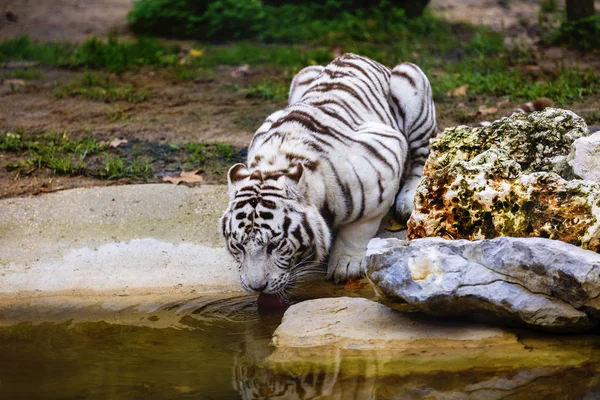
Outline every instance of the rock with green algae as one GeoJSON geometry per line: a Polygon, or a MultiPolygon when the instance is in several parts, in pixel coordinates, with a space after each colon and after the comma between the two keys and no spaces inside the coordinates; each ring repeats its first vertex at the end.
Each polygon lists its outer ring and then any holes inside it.
{"type": "Polygon", "coordinates": [[[508,152],[511,156],[521,167],[524,173],[543,171],[550,171],[555,172],[564,177],[569,177],[568,157],[571,152],[573,142],[577,139],[589,135],[589,131],[584,120],[569,110],[547,108],[543,111],[528,114],[522,113],[495,121],[491,125],[484,127],[475,127],[461,126],[449,128],[431,142],[431,153],[425,168],[425,172],[436,170],[448,165],[455,161],[468,161],[485,151],[489,149],[499,149],[508,152]]]}
{"type": "Polygon", "coordinates": [[[408,223],[408,239],[437,236],[449,239],[480,239],[501,236],[532,237],[544,237],[563,241],[596,251],[600,250],[600,184],[576,178],[568,162],[573,141],[588,134],[585,121],[568,110],[547,109],[542,112],[515,116],[497,121],[485,128],[456,127],[448,129],[432,142],[432,152],[426,164],[424,174],[415,196],[415,209],[408,223]]]}

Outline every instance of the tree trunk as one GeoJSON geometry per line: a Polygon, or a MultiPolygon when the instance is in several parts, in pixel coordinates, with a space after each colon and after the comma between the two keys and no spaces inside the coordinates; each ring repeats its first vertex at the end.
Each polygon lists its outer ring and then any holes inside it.
{"type": "Polygon", "coordinates": [[[569,21],[573,21],[577,20],[594,15],[594,0],[567,0],[566,3],[567,18],[569,21]]]}

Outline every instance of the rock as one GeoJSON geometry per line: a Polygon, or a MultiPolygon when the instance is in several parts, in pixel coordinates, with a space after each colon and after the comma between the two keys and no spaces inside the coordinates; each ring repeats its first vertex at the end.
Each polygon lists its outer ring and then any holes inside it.
{"type": "Polygon", "coordinates": [[[247,346],[243,355],[236,355],[233,382],[243,398],[302,399],[374,399],[383,398],[412,399],[497,399],[510,397],[521,398],[526,393],[541,393],[540,397],[555,398],[564,397],[564,387],[568,386],[573,398],[580,398],[598,383],[599,360],[594,349],[600,340],[596,335],[558,336],[540,335],[530,331],[519,332],[518,336],[500,329],[447,321],[413,312],[396,312],[385,306],[362,299],[332,298],[309,301],[292,306],[287,312],[272,341],[276,348],[265,360],[255,365],[254,360],[262,360],[266,351],[247,346]]]}
{"type": "Polygon", "coordinates": [[[369,350],[380,349],[413,349],[421,344],[426,347],[435,341],[435,346],[455,346],[464,347],[474,343],[493,342],[504,342],[513,336],[499,329],[475,325],[453,324],[440,323],[408,313],[402,313],[370,300],[359,298],[342,297],[340,298],[325,298],[306,301],[292,306],[286,311],[281,324],[273,334],[272,343],[277,347],[290,347],[303,348],[323,346],[332,346],[336,348],[369,350]]]}
{"type": "Polygon", "coordinates": [[[519,163],[524,173],[543,171],[550,171],[555,172],[564,177],[568,175],[567,166],[567,158],[571,150],[573,140],[589,135],[587,125],[583,119],[570,111],[552,108],[548,108],[539,112],[514,114],[509,118],[505,118],[495,121],[487,127],[475,127],[461,126],[449,128],[431,142],[431,153],[426,166],[426,173],[441,169],[455,161],[468,161],[485,151],[492,148],[504,150],[510,154],[515,161],[519,163]]]}
{"type": "Polygon", "coordinates": [[[470,242],[466,240],[451,241],[438,238],[417,239],[410,242],[393,239],[372,239],[367,250],[368,264],[368,277],[375,286],[378,293],[388,299],[405,301],[430,315],[447,318],[464,317],[481,321],[517,326],[525,326],[552,331],[586,331],[596,326],[600,315],[600,255],[562,242],[539,238],[500,238],[470,242]]]}
{"type": "Polygon", "coordinates": [[[583,137],[574,141],[573,146],[574,147],[573,158],[569,163],[573,169],[575,174],[583,179],[600,182],[600,130],[588,137],[583,137]]]}
{"type": "Polygon", "coordinates": [[[0,201],[0,300],[8,299],[63,295],[84,297],[153,294],[198,294],[208,292],[242,291],[236,265],[223,246],[223,240],[218,231],[218,220],[227,202],[226,186],[204,186],[197,188],[178,187],[167,185],[149,184],[66,190],[28,198],[9,198],[0,201]]]}
{"type": "Polygon", "coordinates": [[[546,108],[543,112],[516,115],[497,121],[484,128],[457,127],[448,129],[432,142],[432,152],[426,164],[424,175],[415,195],[415,209],[408,223],[408,239],[438,236],[450,239],[481,239],[501,236],[542,237],[560,240],[591,250],[600,250],[600,184],[575,178],[569,161],[573,142],[587,134],[585,122],[570,111],[546,108]]]}

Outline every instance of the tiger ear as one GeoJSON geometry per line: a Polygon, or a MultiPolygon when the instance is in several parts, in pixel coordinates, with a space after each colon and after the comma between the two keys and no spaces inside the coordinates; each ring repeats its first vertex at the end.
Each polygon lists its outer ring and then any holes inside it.
{"type": "Polygon", "coordinates": [[[236,183],[250,176],[248,168],[243,163],[239,163],[234,165],[229,169],[228,174],[228,191],[230,200],[233,200],[237,191],[235,187],[236,183]]]}
{"type": "Polygon", "coordinates": [[[230,168],[228,172],[228,184],[233,185],[239,181],[246,178],[250,175],[248,169],[245,165],[241,163],[237,163],[230,168]]]}
{"type": "Polygon", "coordinates": [[[288,173],[286,175],[289,179],[291,181],[291,185],[288,185],[288,195],[293,196],[300,197],[304,197],[306,190],[306,180],[305,167],[302,163],[298,163],[289,169],[288,173]]]}

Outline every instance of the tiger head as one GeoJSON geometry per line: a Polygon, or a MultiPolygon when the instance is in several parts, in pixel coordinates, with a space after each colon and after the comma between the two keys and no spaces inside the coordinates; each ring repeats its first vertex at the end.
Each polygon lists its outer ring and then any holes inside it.
{"type": "Polygon", "coordinates": [[[306,190],[306,177],[304,165],[299,163],[287,169],[267,172],[258,170],[250,171],[244,164],[236,164],[229,170],[228,177],[229,204],[220,222],[221,229],[228,250],[238,263],[242,286],[248,291],[282,295],[305,275],[320,271],[319,265],[327,256],[330,244],[330,232],[328,226],[316,207],[308,203],[305,196],[306,190]]]}

